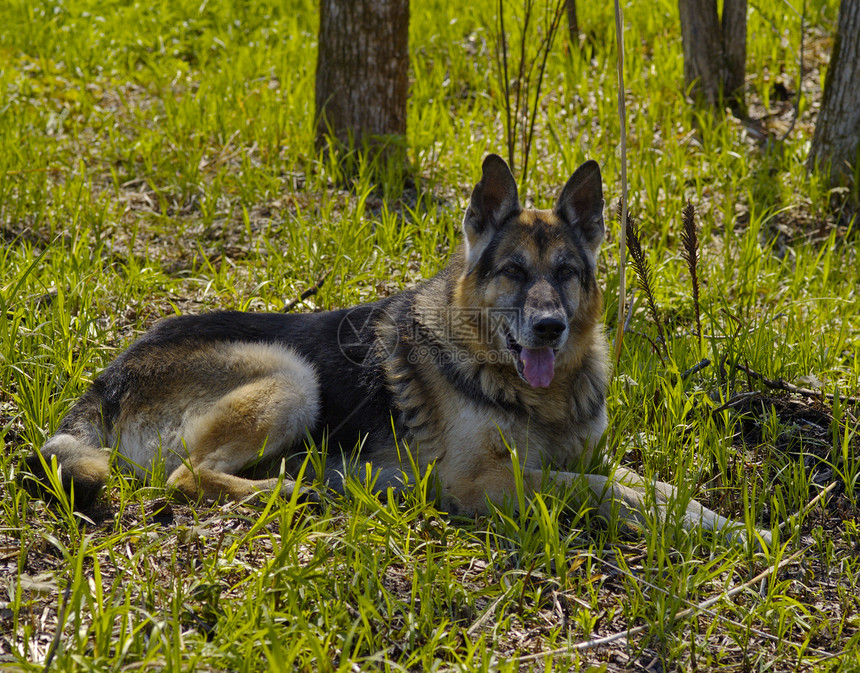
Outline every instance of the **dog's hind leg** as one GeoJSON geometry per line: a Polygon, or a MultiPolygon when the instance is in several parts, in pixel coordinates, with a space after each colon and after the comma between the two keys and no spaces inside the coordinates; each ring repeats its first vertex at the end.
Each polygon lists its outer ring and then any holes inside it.
{"type": "MultiPolygon", "coordinates": [[[[203,467],[183,464],[170,475],[167,483],[185,497],[193,501],[199,499],[213,501],[228,500],[241,500],[270,492],[277,487],[279,479],[275,478],[259,479],[248,479],[224,472],[203,467]]],[[[290,497],[296,487],[296,482],[285,476],[281,484],[281,494],[285,497],[290,497]]]]}
{"type": "MultiPolygon", "coordinates": [[[[168,484],[190,499],[220,500],[224,498],[239,500],[277,487],[278,478],[248,479],[238,475],[260,461],[277,462],[277,458],[302,441],[307,429],[316,423],[319,411],[319,393],[314,373],[310,366],[296,358],[295,367],[266,373],[218,398],[211,407],[186,419],[182,432],[187,449],[184,460],[168,477],[168,484]]],[[[280,486],[285,495],[291,494],[296,483],[286,477],[280,486]]]]}

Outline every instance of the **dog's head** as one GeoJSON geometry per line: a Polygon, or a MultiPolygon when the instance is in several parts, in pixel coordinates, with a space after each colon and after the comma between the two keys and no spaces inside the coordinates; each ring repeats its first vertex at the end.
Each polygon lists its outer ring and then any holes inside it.
{"type": "Polygon", "coordinates": [[[556,358],[576,348],[575,337],[595,324],[601,312],[601,296],[595,281],[596,257],[604,235],[603,198],[600,170],[596,162],[588,161],[578,168],[564,186],[552,210],[523,209],[519,202],[517,185],[507,164],[498,155],[488,155],[483,163],[481,180],[474,189],[463,223],[465,237],[463,271],[458,281],[457,296],[459,305],[478,308],[490,314],[487,321],[493,342],[514,356],[518,373],[531,387],[549,387],[555,374],[556,358]]]}

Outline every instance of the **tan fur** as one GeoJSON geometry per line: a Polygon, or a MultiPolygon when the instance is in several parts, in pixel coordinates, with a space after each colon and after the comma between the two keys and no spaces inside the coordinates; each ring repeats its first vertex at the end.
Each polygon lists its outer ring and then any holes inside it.
{"type": "MultiPolygon", "coordinates": [[[[316,382],[309,369],[292,355],[269,346],[237,345],[235,349],[235,356],[245,369],[244,376],[256,375],[251,381],[232,390],[215,401],[208,410],[185,421],[182,434],[189,449],[187,460],[171,473],[167,482],[192,499],[202,496],[207,499],[241,499],[273,487],[278,479],[249,480],[233,476],[256,461],[280,452],[283,443],[291,443],[301,436],[317,414],[318,396],[316,382]]],[[[294,484],[288,480],[284,485],[287,490],[294,484]]]]}

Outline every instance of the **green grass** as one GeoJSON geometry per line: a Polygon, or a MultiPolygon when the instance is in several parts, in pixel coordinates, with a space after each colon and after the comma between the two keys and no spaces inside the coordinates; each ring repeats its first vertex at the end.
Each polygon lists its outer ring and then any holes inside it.
{"type": "MultiPolygon", "coordinates": [[[[41,671],[50,652],[52,670],[552,670],[585,669],[712,670],[860,670],[860,612],[858,406],[839,401],[817,401],[772,390],[741,368],[845,397],[860,390],[860,270],[856,219],[804,165],[836,14],[836,0],[808,0],[807,63],[798,123],[785,142],[776,142],[790,121],[790,105],[773,99],[775,81],[795,90],[800,19],[778,0],[750,4],[747,90],[751,115],[764,119],[773,140],[757,145],[739,121],[690,108],[683,93],[681,49],[676,2],[630,3],[625,9],[631,202],[655,276],[657,304],[667,328],[669,360],[663,365],[644,336],[656,337],[640,291],[610,394],[609,451],[645,475],[658,476],[727,515],[780,533],[769,555],[660,524],[631,540],[551,492],[478,521],[450,520],[419,489],[401,500],[377,499],[362,482],[315,507],[273,497],[265,506],[194,507],[168,503],[163,485],[145,486],[112,477],[102,518],[90,523],[61,505],[49,509],[19,486],[23,458],[56,428],[63,414],[104,366],[159,317],[220,308],[279,310],[328,272],[320,291],[295,310],[346,306],[405,288],[441,268],[458,239],[462,213],[486,152],[504,152],[503,101],[494,67],[493,3],[412,2],[408,142],[416,187],[374,182],[366,164],[348,186],[327,156],[314,150],[312,117],[317,11],[314,2],[120,2],[12,0],[0,6],[0,432],[3,442],[0,512],[0,666],[41,671]],[[688,276],[681,255],[681,209],[689,199],[699,209],[704,342],[699,347],[688,276]],[[808,546],[806,552],[762,582],[692,618],[678,614],[747,580],[808,546]],[[642,626],[642,632],[599,649],[577,652],[568,646],[642,626]],[[707,356],[713,363],[683,381],[677,376],[707,356]],[[836,489],[810,510],[809,500],[833,481],[836,489]]],[[[584,54],[571,54],[562,35],[550,56],[525,197],[545,206],[584,158],[599,160],[610,205],[620,194],[612,4],[579,2],[584,54]]],[[[613,221],[600,264],[609,328],[617,308],[617,225],[613,221]]]]}

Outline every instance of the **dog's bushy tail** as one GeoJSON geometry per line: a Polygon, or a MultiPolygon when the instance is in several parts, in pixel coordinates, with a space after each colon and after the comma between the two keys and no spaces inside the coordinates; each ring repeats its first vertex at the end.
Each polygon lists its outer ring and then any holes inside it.
{"type": "Polygon", "coordinates": [[[75,510],[85,511],[91,508],[108,479],[110,468],[110,457],[109,452],[72,433],[60,431],[49,439],[41,449],[28,456],[25,461],[29,475],[24,476],[23,485],[33,495],[53,502],[60,496],[57,492],[58,487],[62,488],[75,510]]]}

